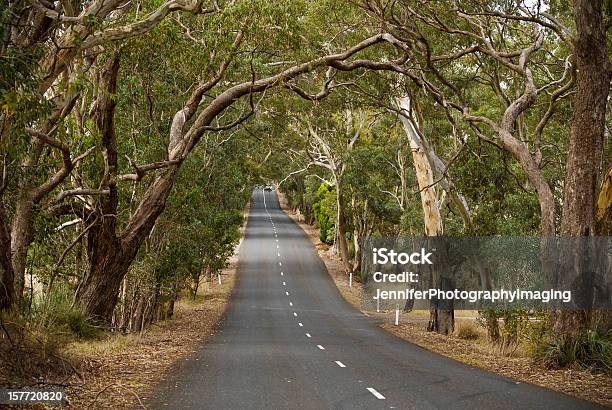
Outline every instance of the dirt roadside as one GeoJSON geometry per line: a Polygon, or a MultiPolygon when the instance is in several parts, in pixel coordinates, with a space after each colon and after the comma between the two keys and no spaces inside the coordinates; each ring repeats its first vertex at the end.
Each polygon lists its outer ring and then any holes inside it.
{"type": "MultiPolygon", "coordinates": [[[[215,334],[221,322],[233,289],[238,261],[239,244],[229,262],[229,266],[221,272],[222,284],[215,280],[204,283],[199,291],[195,301],[186,295],[176,303],[174,318],[152,324],[142,335],[132,336],[110,336],[107,341],[94,342],[88,341],[67,346],[64,353],[74,363],[79,363],[80,376],[75,374],[68,382],[66,390],[70,407],[77,408],[111,409],[126,408],[145,408],[143,402],[154,393],[154,387],[171,375],[175,365],[183,361],[196,351],[207,338],[215,334]]],[[[241,238],[244,234],[245,224],[241,229],[241,238]]],[[[244,216],[248,216],[247,205],[244,216]]]]}
{"type": "MultiPolygon", "coordinates": [[[[394,324],[394,311],[377,313],[362,310],[360,304],[362,288],[360,283],[354,283],[350,288],[348,278],[344,271],[339,256],[327,245],[320,241],[318,229],[305,223],[302,215],[288,208],[285,197],[279,192],[280,205],[287,215],[298,224],[310,239],[343,297],[355,307],[367,315],[380,317],[382,323],[380,327],[386,331],[409,342],[453,359],[512,379],[519,383],[529,383],[607,406],[612,408],[612,377],[579,369],[548,370],[537,365],[529,358],[517,351],[510,355],[505,355],[494,349],[482,337],[478,340],[465,340],[454,335],[446,336],[426,331],[428,316],[418,312],[401,313],[399,327],[394,324]]],[[[472,317],[458,318],[457,323],[463,321],[473,321],[472,317]]]]}
{"type": "Polygon", "coordinates": [[[202,299],[192,303],[185,300],[178,302],[175,308],[175,316],[171,319],[154,324],[140,336],[112,336],[107,343],[92,344],[68,347],[67,352],[71,357],[73,362],[81,363],[83,378],[73,377],[66,392],[71,407],[104,409],[131,408],[144,407],[143,403],[153,392],[153,387],[171,373],[173,366],[193,354],[205,339],[214,334],[226,308],[234,284],[235,262],[223,272],[223,283],[212,285],[211,289],[200,295],[202,299]]]}

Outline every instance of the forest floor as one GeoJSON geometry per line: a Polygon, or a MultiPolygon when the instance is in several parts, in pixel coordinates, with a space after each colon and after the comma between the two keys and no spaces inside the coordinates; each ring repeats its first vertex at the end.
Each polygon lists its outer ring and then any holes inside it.
{"type": "Polygon", "coordinates": [[[343,297],[351,304],[368,316],[378,316],[381,320],[381,328],[398,337],[429,350],[453,359],[512,379],[519,383],[529,383],[607,406],[612,407],[612,378],[604,374],[598,374],[582,369],[546,369],[536,364],[522,348],[503,351],[496,347],[487,340],[485,329],[476,325],[474,312],[456,312],[456,330],[464,323],[469,322],[469,326],[479,333],[477,339],[469,340],[459,337],[455,334],[448,336],[426,331],[429,311],[400,312],[399,327],[394,324],[394,311],[383,311],[379,314],[375,311],[363,310],[361,305],[362,289],[360,282],[354,282],[349,288],[349,278],[345,273],[340,259],[330,246],[320,242],[318,228],[304,222],[303,216],[289,208],[283,195],[279,193],[279,199],[283,210],[301,227],[311,240],[343,297]]]}

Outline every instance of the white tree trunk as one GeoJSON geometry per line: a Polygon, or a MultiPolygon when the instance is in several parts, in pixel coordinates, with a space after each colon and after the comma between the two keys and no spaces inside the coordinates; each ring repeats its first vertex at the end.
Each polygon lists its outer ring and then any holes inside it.
{"type": "MultiPolygon", "coordinates": [[[[402,114],[400,118],[404,127],[411,148],[415,171],[420,192],[422,206],[424,218],[425,234],[428,236],[438,236],[443,234],[443,225],[440,211],[439,202],[436,195],[435,188],[434,172],[421,139],[411,121],[402,114]]],[[[410,101],[409,97],[403,97],[396,100],[400,109],[409,115],[410,111],[410,101]]]]}

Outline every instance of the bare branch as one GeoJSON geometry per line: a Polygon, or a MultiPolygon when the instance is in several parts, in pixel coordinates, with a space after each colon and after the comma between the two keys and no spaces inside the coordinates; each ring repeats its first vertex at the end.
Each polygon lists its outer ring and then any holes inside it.
{"type": "Polygon", "coordinates": [[[94,221],[81,232],[73,241],[62,253],[55,266],[56,269],[60,267],[69,251],[73,248],[90,229],[97,223],[98,219],[98,217],[96,217],[94,221]]]}
{"type": "Polygon", "coordinates": [[[109,195],[111,190],[105,189],[100,190],[98,189],[78,188],[76,189],[66,190],[62,191],[55,197],[54,202],[59,202],[69,196],[92,195],[109,195]]]}
{"type": "Polygon", "coordinates": [[[32,128],[26,128],[26,131],[36,138],[61,151],[63,165],[59,170],[40,186],[33,188],[30,192],[30,196],[33,202],[38,202],[47,194],[60,184],[72,171],[78,162],[80,161],[92,152],[94,147],[89,148],[85,153],[72,160],[69,147],[64,143],[51,137],[48,135],[32,128]]]}
{"type": "Polygon", "coordinates": [[[288,179],[294,175],[304,172],[309,169],[312,165],[315,165],[313,163],[309,163],[307,166],[301,169],[294,171],[290,173],[281,180],[278,184],[279,187],[288,179]]]}
{"type": "Polygon", "coordinates": [[[544,12],[539,14],[550,21],[547,21],[534,16],[526,12],[526,10],[521,8],[525,15],[511,14],[495,11],[491,11],[476,13],[472,13],[462,12],[465,14],[475,16],[480,15],[498,17],[503,19],[521,21],[536,23],[551,30],[557,34],[562,41],[569,45],[571,45],[573,41],[573,34],[567,27],[560,23],[560,21],[556,19],[549,14],[544,12]]]}
{"type": "Polygon", "coordinates": [[[54,229],[55,232],[58,232],[66,228],[82,222],[82,218],[77,218],[63,223],[54,229]]]}
{"type": "Polygon", "coordinates": [[[207,131],[222,131],[231,129],[242,123],[252,116],[255,112],[255,110],[251,109],[248,113],[240,117],[234,121],[228,124],[220,126],[205,126],[203,129],[207,131]]]}
{"type": "Polygon", "coordinates": [[[234,51],[239,48],[243,38],[243,32],[239,31],[236,36],[232,45],[232,50],[230,56],[222,62],[214,77],[204,82],[200,83],[192,93],[182,109],[175,114],[172,121],[170,132],[170,143],[168,147],[170,153],[183,137],[183,129],[184,125],[195,113],[205,93],[212,89],[222,78],[235,55],[234,51]]]}
{"type": "Polygon", "coordinates": [[[94,47],[108,42],[115,41],[140,35],[148,31],[154,27],[170,13],[179,10],[202,14],[212,13],[217,11],[217,7],[211,7],[202,11],[202,1],[198,0],[191,2],[183,2],[175,0],[169,0],[164,3],[142,20],[127,25],[122,27],[109,29],[95,33],[87,38],[81,43],[79,48],[82,50],[94,47]]]}
{"type": "Polygon", "coordinates": [[[126,156],[131,165],[135,168],[136,172],[132,174],[126,174],[118,176],[117,179],[121,181],[131,181],[138,182],[142,180],[148,171],[160,169],[180,164],[178,160],[156,162],[142,165],[138,165],[134,164],[130,158],[126,156]]]}
{"type": "Polygon", "coordinates": [[[69,155],[69,147],[61,141],[57,140],[42,132],[32,128],[26,128],[26,130],[29,134],[47,144],[69,155]]]}

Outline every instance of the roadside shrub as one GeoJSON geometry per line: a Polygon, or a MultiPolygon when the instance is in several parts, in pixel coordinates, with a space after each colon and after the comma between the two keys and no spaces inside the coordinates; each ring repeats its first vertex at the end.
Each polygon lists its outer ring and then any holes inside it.
{"type": "Polygon", "coordinates": [[[335,193],[330,185],[325,184],[321,184],[317,190],[316,195],[316,200],[313,204],[313,208],[316,222],[320,232],[320,241],[327,244],[332,244],[335,239],[335,228],[334,224],[335,220],[335,193]]]}
{"type": "Polygon", "coordinates": [[[458,322],[455,331],[457,337],[462,339],[469,340],[476,340],[480,338],[480,333],[476,323],[471,320],[463,320],[458,322]]]}
{"type": "Polygon", "coordinates": [[[576,366],[606,373],[612,376],[612,334],[598,331],[588,330],[572,336],[562,335],[561,336],[555,335],[545,338],[534,346],[533,353],[534,359],[539,363],[549,368],[560,368],[576,366]]]}
{"type": "Polygon", "coordinates": [[[33,298],[29,315],[30,322],[36,326],[44,328],[51,328],[65,322],[61,319],[70,309],[72,302],[72,293],[67,285],[59,284],[51,290],[45,293],[39,293],[33,298]]]}
{"type": "Polygon", "coordinates": [[[71,332],[80,338],[88,339],[97,337],[101,332],[99,328],[93,325],[89,317],[83,312],[79,310],[71,309],[63,313],[64,314],[58,319],[66,325],[71,332]]]}
{"type": "Polygon", "coordinates": [[[99,330],[85,313],[72,307],[73,295],[71,289],[66,285],[60,284],[45,294],[39,294],[33,299],[32,306],[30,313],[30,319],[31,323],[38,327],[46,329],[64,328],[80,338],[90,338],[95,337],[99,334],[99,330]]]}
{"type": "Polygon", "coordinates": [[[540,342],[547,325],[547,316],[546,312],[536,311],[530,311],[523,309],[487,309],[479,312],[478,322],[487,329],[487,333],[497,353],[503,356],[513,356],[519,351],[521,347],[526,347],[540,342]]]}

